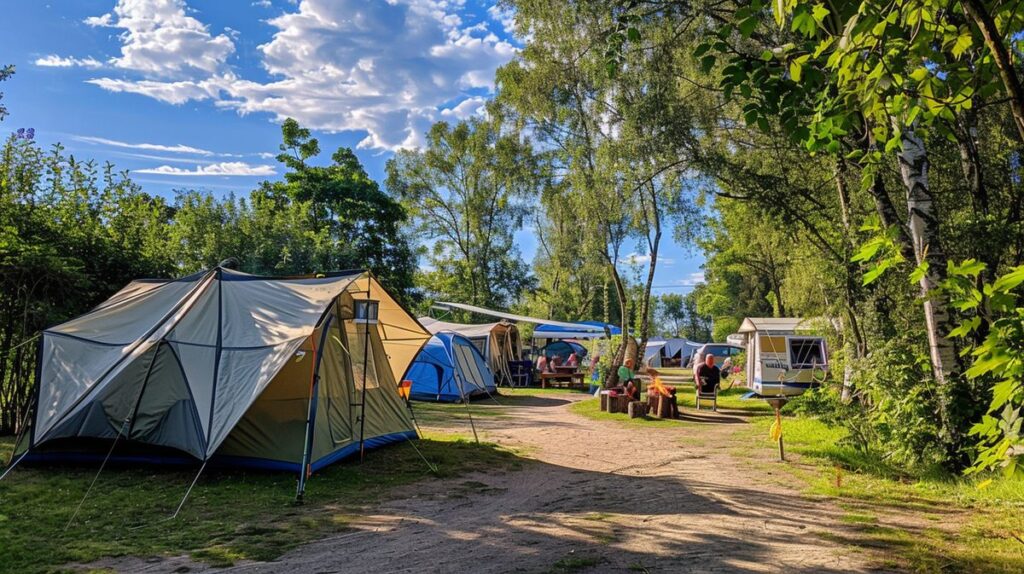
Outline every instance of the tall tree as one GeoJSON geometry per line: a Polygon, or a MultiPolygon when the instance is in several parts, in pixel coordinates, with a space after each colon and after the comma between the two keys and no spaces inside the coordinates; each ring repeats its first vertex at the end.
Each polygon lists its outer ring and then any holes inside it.
{"type": "Polygon", "coordinates": [[[423,287],[429,296],[506,310],[532,281],[527,267],[520,257],[514,234],[521,227],[528,212],[525,199],[536,192],[540,183],[530,145],[515,134],[503,132],[500,118],[465,121],[452,126],[444,122],[434,124],[428,134],[425,150],[401,150],[387,164],[387,189],[409,210],[432,269],[422,272],[423,287]]]}

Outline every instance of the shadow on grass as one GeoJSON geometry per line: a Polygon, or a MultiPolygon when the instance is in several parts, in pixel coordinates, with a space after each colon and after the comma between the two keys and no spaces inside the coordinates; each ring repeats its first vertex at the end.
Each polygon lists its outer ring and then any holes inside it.
{"type": "MultiPolygon", "coordinates": [[[[110,465],[100,476],[73,523],[64,530],[100,465],[19,465],[0,485],[0,548],[4,549],[0,572],[43,572],[65,564],[90,562],[102,557],[188,554],[219,567],[241,559],[270,560],[300,544],[347,529],[350,516],[389,497],[395,488],[425,479],[450,478],[477,471],[508,471],[521,468],[522,462],[514,453],[492,444],[479,444],[451,438],[444,440],[422,439],[415,444],[439,472],[432,473],[411,445],[403,442],[370,452],[363,463],[353,459],[329,467],[313,475],[308,482],[304,506],[294,505],[296,477],[293,473],[265,472],[210,468],[203,472],[177,520],[168,521],[195,475],[197,468],[130,467],[110,465]]],[[[5,460],[14,439],[0,439],[5,460]]]]}

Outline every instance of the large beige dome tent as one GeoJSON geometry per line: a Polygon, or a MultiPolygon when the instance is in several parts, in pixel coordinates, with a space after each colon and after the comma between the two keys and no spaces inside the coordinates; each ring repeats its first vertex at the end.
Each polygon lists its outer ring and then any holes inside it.
{"type": "Polygon", "coordinates": [[[43,331],[35,412],[28,438],[18,445],[19,453],[35,459],[63,460],[97,454],[96,442],[121,441],[123,454],[155,461],[196,460],[275,469],[313,471],[363,448],[416,437],[412,421],[397,386],[411,361],[431,335],[368,273],[357,271],[313,277],[287,278],[261,277],[220,268],[175,280],[133,282],[85,315],[43,331]]]}

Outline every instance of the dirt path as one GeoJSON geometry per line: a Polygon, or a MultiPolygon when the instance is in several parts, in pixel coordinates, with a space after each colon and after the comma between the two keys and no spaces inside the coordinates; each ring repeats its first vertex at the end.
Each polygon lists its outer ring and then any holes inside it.
{"type": "Polygon", "coordinates": [[[863,556],[821,538],[814,532],[842,530],[838,508],[808,500],[784,486],[768,471],[755,471],[730,455],[737,425],[746,421],[736,413],[719,413],[713,423],[644,428],[607,421],[595,421],[571,413],[567,406],[581,395],[548,395],[509,409],[509,417],[478,417],[478,425],[487,440],[521,449],[537,461],[516,472],[478,475],[417,485],[353,525],[359,530],[304,546],[271,563],[243,565],[227,570],[234,573],[421,572],[691,572],[843,572],[871,570],[863,556]]]}

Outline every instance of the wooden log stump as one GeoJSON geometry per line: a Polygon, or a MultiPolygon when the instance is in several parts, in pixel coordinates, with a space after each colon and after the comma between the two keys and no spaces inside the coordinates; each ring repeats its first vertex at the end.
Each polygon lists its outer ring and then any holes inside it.
{"type": "Polygon", "coordinates": [[[628,417],[632,419],[638,418],[646,415],[647,409],[646,404],[640,401],[629,401],[627,409],[628,413],[628,417]]]}
{"type": "Polygon", "coordinates": [[[609,396],[609,407],[608,412],[613,413],[626,413],[628,408],[629,398],[623,395],[617,396],[609,396]]]}
{"type": "Polygon", "coordinates": [[[609,396],[606,392],[602,391],[600,394],[600,410],[603,412],[608,412],[609,396]]]}
{"type": "Polygon", "coordinates": [[[678,418],[678,408],[675,395],[668,397],[658,394],[652,396],[648,396],[648,408],[651,415],[658,418],[678,418]]]}

